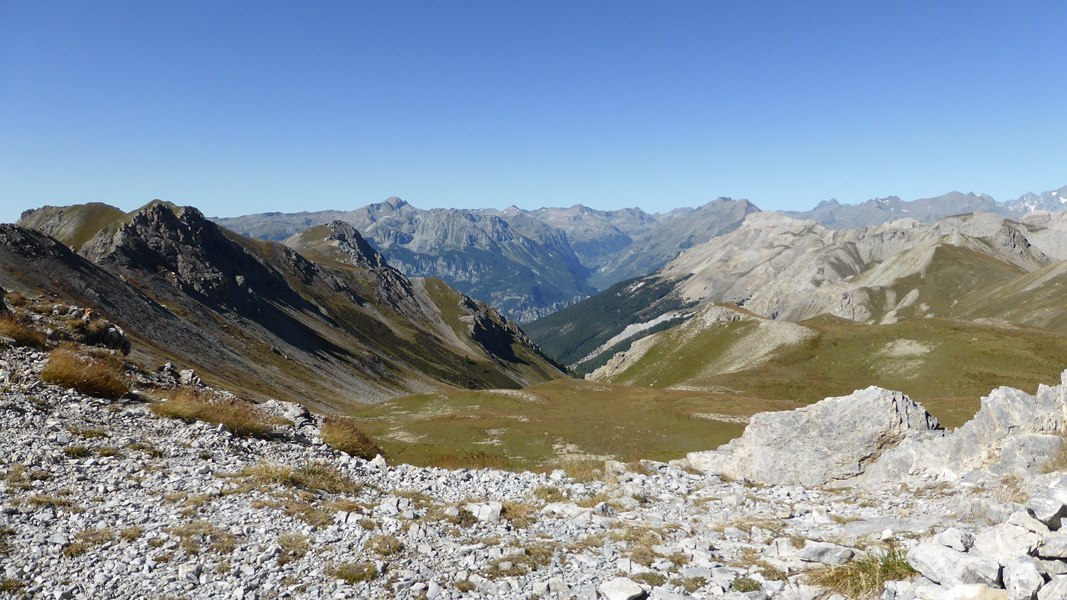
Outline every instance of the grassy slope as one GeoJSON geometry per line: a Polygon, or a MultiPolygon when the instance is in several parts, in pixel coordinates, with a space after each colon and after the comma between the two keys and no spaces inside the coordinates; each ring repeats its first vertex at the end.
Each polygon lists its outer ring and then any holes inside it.
{"type": "Polygon", "coordinates": [[[828,396],[843,395],[870,385],[900,390],[923,402],[949,426],[961,425],[977,408],[977,399],[995,387],[1009,385],[1033,392],[1040,383],[1056,382],[1067,363],[1067,336],[1051,331],[1029,328],[1004,328],[974,323],[939,319],[919,319],[891,325],[870,326],[822,316],[804,323],[819,334],[812,340],[785,349],[765,365],[755,369],[695,379],[688,383],[768,399],[793,399],[810,403],[828,396]],[[902,340],[912,341],[926,348],[929,352],[893,356],[892,348],[902,340]]]}
{"type": "Polygon", "coordinates": [[[788,401],[771,401],[721,394],[620,386],[574,379],[561,379],[532,386],[516,392],[459,390],[406,397],[352,412],[367,432],[380,442],[394,460],[419,464],[463,464],[474,453],[502,454],[511,459],[512,466],[532,467],[553,464],[559,459],[553,445],[574,444],[582,453],[616,456],[623,459],[645,458],[665,460],[682,456],[689,451],[715,447],[742,433],[743,424],[715,422],[694,415],[712,413],[747,416],[757,411],[791,409],[798,405],[788,401]]]}
{"type": "Polygon", "coordinates": [[[80,205],[43,209],[35,218],[31,217],[24,225],[28,227],[41,227],[48,218],[58,215],[62,215],[62,224],[57,228],[48,232],[52,237],[77,250],[103,228],[115,225],[125,217],[125,213],[116,207],[101,203],[89,203],[80,205]]]}
{"type": "Polygon", "coordinates": [[[573,364],[620,332],[629,324],[645,322],[665,313],[683,307],[683,303],[669,293],[675,289],[676,281],[666,282],[649,278],[642,280],[633,280],[620,283],[594,296],[539,320],[526,324],[524,328],[530,336],[548,355],[565,364],[573,364]]]}
{"type": "Polygon", "coordinates": [[[960,313],[970,318],[987,318],[1000,319],[1061,331],[1067,331],[1067,304],[1064,300],[1067,295],[1067,263],[1056,263],[1032,273],[987,289],[968,298],[961,304],[960,313]]]}

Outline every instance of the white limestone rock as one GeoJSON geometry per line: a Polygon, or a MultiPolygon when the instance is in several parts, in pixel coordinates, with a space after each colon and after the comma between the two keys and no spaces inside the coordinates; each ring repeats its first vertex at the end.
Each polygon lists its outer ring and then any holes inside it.
{"type": "Polygon", "coordinates": [[[849,480],[859,475],[886,450],[913,436],[925,439],[942,434],[938,420],[904,394],[872,386],[847,396],[830,398],[797,410],[754,415],[742,436],[715,451],[689,453],[686,458],[693,469],[770,484],[796,484],[816,486],[849,480]]]}
{"type": "Polygon", "coordinates": [[[640,600],[646,597],[646,592],[635,582],[629,578],[621,577],[617,577],[598,585],[597,590],[602,597],[606,600],[640,600]]]}
{"type": "Polygon", "coordinates": [[[1038,569],[1034,559],[1027,557],[1017,557],[1004,564],[1003,577],[1005,587],[1008,593],[1009,600],[1033,600],[1036,596],[1039,589],[1044,583],[1044,579],[1038,569]]]}
{"type": "Polygon", "coordinates": [[[906,556],[910,565],[932,581],[949,586],[964,584],[984,584],[998,588],[1001,577],[1001,566],[995,559],[963,553],[933,542],[923,542],[912,548],[906,556]]]}
{"type": "Polygon", "coordinates": [[[1016,525],[1004,523],[982,531],[975,538],[970,552],[996,559],[1002,566],[1016,558],[1031,554],[1041,542],[1041,536],[1016,525]]]}

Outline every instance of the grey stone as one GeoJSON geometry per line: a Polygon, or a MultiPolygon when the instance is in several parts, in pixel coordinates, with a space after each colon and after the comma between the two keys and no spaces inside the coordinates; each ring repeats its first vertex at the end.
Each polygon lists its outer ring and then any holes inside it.
{"type": "Polygon", "coordinates": [[[1036,596],[1037,592],[1045,581],[1038,569],[1034,560],[1029,557],[1020,557],[1005,563],[1003,573],[1003,581],[1008,594],[1009,600],[1033,600],[1036,596]]]}
{"type": "Polygon", "coordinates": [[[641,600],[647,596],[646,592],[635,582],[629,578],[621,577],[617,577],[598,585],[597,590],[605,600],[641,600]]]}
{"type": "MultiPolygon", "coordinates": [[[[886,452],[863,476],[866,483],[899,481],[919,473],[941,478],[954,479],[979,469],[1002,476],[1031,472],[1047,460],[1050,448],[1056,447],[1067,410],[1067,396],[1062,387],[1042,386],[1032,395],[1020,390],[1004,387],[993,390],[981,400],[981,407],[973,419],[939,439],[911,439],[886,452]]],[[[1059,506],[1038,502],[1039,506],[1029,506],[1039,520],[1054,528],[1052,520],[1058,521],[1064,502],[1059,506]]],[[[1063,383],[1066,373],[1060,376],[1063,383]]]]}
{"type": "Polygon", "coordinates": [[[971,552],[993,558],[1003,565],[1017,557],[1029,555],[1038,545],[1041,541],[1041,536],[1016,525],[1005,523],[982,531],[975,537],[971,552]]]}
{"type": "Polygon", "coordinates": [[[934,541],[944,546],[951,548],[960,552],[967,552],[974,543],[975,537],[972,533],[963,531],[954,527],[945,530],[934,537],[934,541]]]}
{"type": "Polygon", "coordinates": [[[469,503],[463,507],[470,512],[478,521],[487,522],[495,522],[500,519],[502,510],[502,503],[495,501],[480,503],[469,503]]]}
{"type": "Polygon", "coordinates": [[[908,563],[923,575],[935,582],[949,586],[975,583],[999,586],[1001,565],[994,559],[966,554],[933,542],[923,542],[912,548],[907,555],[908,563]]]}
{"type": "Polygon", "coordinates": [[[742,436],[715,451],[691,453],[686,456],[692,468],[736,478],[742,477],[766,484],[796,484],[816,486],[857,477],[885,450],[914,435],[927,438],[940,428],[939,422],[920,405],[903,394],[871,386],[845,397],[828,398],[812,405],[791,411],[757,414],[752,417],[742,436]]]}
{"type": "Polygon", "coordinates": [[[1037,556],[1044,558],[1055,559],[1067,559],[1067,533],[1058,532],[1058,531],[1045,537],[1040,543],[1036,551],[1037,556]]]}
{"type": "Polygon", "coordinates": [[[1038,593],[1038,600],[1062,600],[1067,598],[1067,576],[1055,576],[1041,588],[1038,593]]]}
{"type": "Polygon", "coordinates": [[[1026,488],[1028,499],[1026,503],[1027,508],[1039,522],[1040,521],[1051,529],[1056,530],[1060,528],[1062,518],[1067,515],[1067,475],[1060,473],[1051,473],[1046,475],[1035,478],[1026,488]]]}
{"type": "Polygon", "coordinates": [[[820,563],[830,565],[841,565],[851,560],[855,553],[852,549],[839,545],[826,542],[816,542],[808,541],[803,548],[796,552],[796,556],[802,560],[808,562],[820,563]]]}

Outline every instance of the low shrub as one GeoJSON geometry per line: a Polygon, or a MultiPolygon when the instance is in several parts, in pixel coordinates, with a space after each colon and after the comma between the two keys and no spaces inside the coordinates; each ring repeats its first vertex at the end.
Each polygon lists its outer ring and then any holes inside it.
{"type": "Polygon", "coordinates": [[[201,421],[223,425],[235,435],[261,437],[267,436],[275,427],[287,423],[283,419],[265,414],[250,403],[237,399],[220,397],[215,394],[182,387],[168,399],[151,405],[152,412],[158,416],[183,420],[188,422],[201,421]]]}
{"type": "Polygon", "coordinates": [[[384,455],[383,450],[368,436],[360,429],[352,419],[331,415],[326,417],[320,431],[320,436],[326,444],[342,452],[367,460],[371,460],[378,454],[384,455]]]}
{"type": "Polygon", "coordinates": [[[47,383],[74,389],[83,394],[108,399],[118,399],[127,394],[129,390],[121,360],[108,355],[94,356],[82,354],[72,348],[64,346],[52,351],[46,364],[40,375],[41,379],[47,383]]]}

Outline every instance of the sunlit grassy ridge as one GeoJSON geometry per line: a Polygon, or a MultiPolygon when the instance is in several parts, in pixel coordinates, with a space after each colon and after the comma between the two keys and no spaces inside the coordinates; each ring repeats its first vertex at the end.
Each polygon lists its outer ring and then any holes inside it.
{"type": "Polygon", "coordinates": [[[941,319],[916,319],[892,325],[864,325],[830,317],[821,317],[801,323],[814,334],[799,344],[782,347],[761,366],[733,372],[690,377],[742,342],[746,335],[757,335],[760,331],[742,323],[721,324],[686,342],[667,331],[654,349],[612,380],[635,385],[665,386],[683,384],[690,387],[770,400],[794,400],[807,403],[873,385],[902,391],[923,402],[950,427],[963,423],[977,408],[977,399],[997,386],[1008,385],[1033,392],[1038,384],[1056,382],[1067,364],[1067,336],[1053,331],[1022,327],[1008,327],[941,319]]]}

